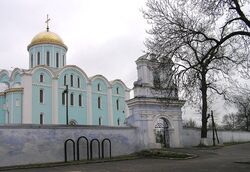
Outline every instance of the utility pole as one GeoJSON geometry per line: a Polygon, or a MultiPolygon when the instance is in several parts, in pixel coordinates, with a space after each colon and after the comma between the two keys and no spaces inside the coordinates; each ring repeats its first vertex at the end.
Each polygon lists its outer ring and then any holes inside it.
{"type": "Polygon", "coordinates": [[[212,123],[212,127],[213,141],[213,146],[215,146],[215,126],[214,121],[213,112],[211,109],[211,115],[212,123]]]}
{"type": "MultiPolygon", "coordinates": [[[[65,96],[66,93],[66,121],[66,125],[68,125],[68,85],[64,85],[66,86],[66,88],[63,93],[64,93],[65,96]]],[[[65,97],[62,97],[64,98],[65,98],[65,97]]]]}
{"type": "Polygon", "coordinates": [[[216,134],[216,138],[219,145],[219,140],[217,131],[214,120],[213,112],[211,109],[211,113],[212,125],[213,139],[213,146],[215,146],[215,136],[216,134]]]}

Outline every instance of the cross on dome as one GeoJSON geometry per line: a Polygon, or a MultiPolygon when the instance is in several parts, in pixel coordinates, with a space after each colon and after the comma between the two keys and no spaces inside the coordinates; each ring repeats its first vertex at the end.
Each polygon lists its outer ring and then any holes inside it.
{"type": "Polygon", "coordinates": [[[47,25],[47,32],[49,32],[49,23],[50,19],[48,13],[47,16],[47,20],[45,22],[47,25]]]}

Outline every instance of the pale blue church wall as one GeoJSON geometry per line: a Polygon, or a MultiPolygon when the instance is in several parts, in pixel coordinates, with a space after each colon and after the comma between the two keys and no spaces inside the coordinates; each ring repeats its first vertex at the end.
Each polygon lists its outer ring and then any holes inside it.
{"type": "Polygon", "coordinates": [[[22,119],[22,92],[20,91],[16,91],[18,92],[10,92],[6,93],[6,101],[8,105],[9,113],[10,117],[9,115],[9,123],[20,124],[22,119]]]}
{"type": "Polygon", "coordinates": [[[40,122],[40,114],[43,114],[44,122],[44,124],[51,124],[52,122],[52,77],[51,73],[47,70],[43,68],[39,68],[34,70],[32,77],[32,123],[35,124],[39,124],[40,122]],[[44,102],[42,103],[40,103],[39,99],[40,94],[40,90],[41,88],[44,92],[44,102]],[[43,74],[44,78],[44,82],[41,83],[39,79],[40,79],[40,74],[43,74]]]}
{"type": "Polygon", "coordinates": [[[117,95],[124,97],[125,97],[125,89],[123,85],[118,82],[114,82],[116,83],[113,83],[112,88],[112,93],[113,95],[117,95]],[[117,87],[118,89],[118,95],[117,93],[117,87]]]}
{"type": "Polygon", "coordinates": [[[108,119],[108,110],[107,93],[108,88],[107,84],[104,79],[98,78],[97,78],[92,81],[92,119],[93,125],[99,125],[99,119],[101,116],[101,121],[102,125],[109,125],[110,121],[108,119]],[[98,108],[98,97],[102,98],[101,99],[101,108],[98,108]],[[100,91],[98,91],[98,84],[100,84],[100,91]]]}
{"type": "Polygon", "coordinates": [[[4,124],[6,120],[5,117],[5,113],[6,111],[4,109],[4,105],[6,101],[6,99],[3,93],[2,95],[0,92],[0,124],[4,124]]]}
{"type": "Polygon", "coordinates": [[[122,126],[124,125],[125,119],[125,89],[121,83],[115,82],[112,86],[112,94],[113,116],[113,121],[115,126],[118,126],[118,118],[119,120],[119,125],[122,126]],[[119,104],[117,110],[117,101],[118,99],[119,104]],[[117,89],[118,87],[118,91],[117,93],[117,89]]]}
{"type": "Polygon", "coordinates": [[[62,94],[66,87],[64,84],[64,77],[66,74],[66,83],[68,86],[69,90],[68,94],[68,98],[69,110],[68,108],[69,121],[73,120],[77,122],[77,124],[84,125],[82,124],[87,124],[87,77],[81,70],[76,67],[69,67],[65,69],[60,74],[58,81],[58,120],[59,124],[66,124],[66,99],[65,101],[65,105],[62,104],[62,94]],[[74,96],[74,105],[72,106],[70,101],[71,99],[71,92],[74,96]],[[82,97],[82,106],[79,106],[79,95],[83,96],[82,97]],[[73,77],[73,86],[71,86],[71,74],[73,77]],[[80,82],[79,89],[78,87],[78,77],[80,82]]]}
{"type": "MultiPolygon", "coordinates": [[[[29,49],[30,57],[31,59],[31,54],[33,54],[33,63],[34,63],[33,67],[37,65],[37,53],[40,52],[40,65],[47,65],[46,56],[47,51],[50,52],[50,65],[48,66],[55,67],[56,67],[56,53],[59,53],[59,68],[64,66],[66,63],[66,61],[65,61],[63,66],[63,55],[64,56],[66,56],[66,49],[60,46],[56,45],[47,44],[43,44],[41,45],[37,45],[33,46],[29,49]]],[[[66,59],[65,57],[64,58],[66,59]]]]}

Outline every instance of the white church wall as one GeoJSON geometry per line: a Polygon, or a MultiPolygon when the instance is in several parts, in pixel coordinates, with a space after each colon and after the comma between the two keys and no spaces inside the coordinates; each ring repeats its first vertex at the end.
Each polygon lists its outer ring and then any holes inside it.
{"type": "MultiPolygon", "coordinates": [[[[112,156],[124,155],[132,153],[138,151],[140,148],[138,144],[136,132],[136,128],[132,127],[116,127],[94,126],[62,126],[46,125],[42,126],[38,125],[12,125],[8,126],[0,126],[0,160],[0,167],[5,166],[9,166],[27,164],[41,163],[56,162],[60,162],[64,161],[64,142],[68,139],[73,139],[76,143],[79,136],[86,136],[89,140],[97,138],[100,142],[105,138],[111,139],[112,149],[112,156]]],[[[69,152],[68,153],[69,160],[72,159],[72,147],[68,147],[69,152]]],[[[81,157],[84,155],[80,155],[81,157]]]]}

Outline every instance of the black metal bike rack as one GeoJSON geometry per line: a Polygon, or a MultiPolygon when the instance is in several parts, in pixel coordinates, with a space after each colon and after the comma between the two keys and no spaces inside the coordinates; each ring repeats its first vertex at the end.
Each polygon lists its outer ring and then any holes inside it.
{"type": "Polygon", "coordinates": [[[65,158],[65,162],[67,162],[67,144],[69,141],[72,142],[73,146],[73,158],[75,162],[75,143],[73,139],[67,139],[64,143],[64,150],[65,158]]]}
{"type": "Polygon", "coordinates": [[[110,139],[107,138],[103,139],[103,140],[101,144],[102,144],[102,158],[104,158],[104,144],[106,140],[109,144],[109,157],[111,160],[111,143],[110,139]]]}
{"type": "Polygon", "coordinates": [[[98,144],[98,156],[100,160],[100,143],[98,139],[92,139],[90,143],[90,158],[92,161],[93,157],[93,143],[95,140],[98,144]]]}
{"type": "Polygon", "coordinates": [[[88,139],[84,136],[82,136],[78,138],[77,143],[77,160],[80,160],[80,147],[79,143],[80,145],[80,140],[83,139],[87,140],[86,141],[87,147],[87,151],[86,149],[87,153],[87,160],[89,160],[89,143],[88,139]]]}

